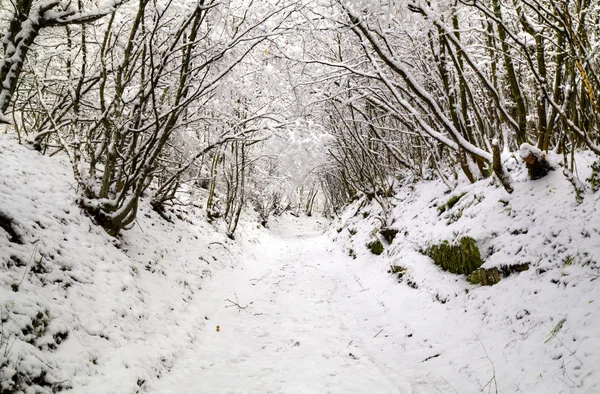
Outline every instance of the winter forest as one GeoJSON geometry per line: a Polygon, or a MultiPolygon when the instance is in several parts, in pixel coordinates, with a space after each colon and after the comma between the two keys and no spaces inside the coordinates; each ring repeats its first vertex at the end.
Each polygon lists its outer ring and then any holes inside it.
{"type": "Polygon", "coordinates": [[[0,62],[0,394],[82,393],[86,394],[319,393],[600,393],[600,151],[600,0],[0,0],[2,47],[0,62]]]}

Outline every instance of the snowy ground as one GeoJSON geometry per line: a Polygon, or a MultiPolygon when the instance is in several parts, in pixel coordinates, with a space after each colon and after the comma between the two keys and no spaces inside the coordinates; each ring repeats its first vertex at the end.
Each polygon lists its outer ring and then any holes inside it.
{"type": "MultiPolygon", "coordinates": [[[[578,204],[573,188],[558,168],[539,180],[531,181],[523,165],[507,154],[505,164],[515,180],[515,192],[509,195],[491,179],[471,184],[463,181],[451,192],[439,181],[425,181],[402,187],[393,200],[393,227],[399,231],[391,246],[384,243],[386,250],[379,258],[370,254],[364,245],[378,237],[380,208],[375,203],[362,200],[351,205],[335,223],[336,231],[331,232],[337,243],[358,258],[349,265],[364,282],[389,309],[381,320],[381,325],[388,325],[388,331],[401,332],[405,329],[414,335],[399,349],[397,343],[385,349],[385,360],[397,360],[396,365],[433,371],[445,379],[460,393],[495,392],[511,393],[600,393],[600,286],[600,208],[598,194],[586,193],[578,204]],[[465,277],[444,272],[419,251],[442,241],[454,242],[465,235],[475,238],[487,268],[529,263],[528,271],[511,274],[492,287],[469,284],[465,277]],[[397,287],[390,287],[380,274],[392,265],[404,267],[407,271],[397,287]],[[454,206],[441,214],[438,208],[457,195],[463,195],[454,206]],[[438,356],[421,363],[433,354],[438,356]]],[[[587,177],[593,156],[581,155],[578,159],[581,180],[587,177]]]]}
{"type": "Polygon", "coordinates": [[[210,296],[204,309],[212,324],[197,335],[195,344],[175,363],[171,372],[149,389],[150,393],[444,393],[598,393],[600,388],[596,367],[598,359],[597,308],[594,304],[600,294],[596,286],[588,287],[583,294],[568,294],[562,290],[554,293],[541,282],[532,286],[548,294],[547,308],[535,304],[523,305],[513,279],[493,288],[471,286],[472,292],[441,304],[427,288],[417,290],[399,283],[380,268],[390,259],[360,256],[355,260],[343,253],[340,247],[331,243],[331,232],[324,232],[313,220],[285,217],[249,251],[248,260],[236,274],[214,278],[208,289],[210,296]],[[572,319],[585,315],[546,343],[553,325],[536,321],[537,314],[552,309],[557,317],[569,312],[572,319]],[[576,298],[570,312],[562,309],[576,298]]]}
{"type": "Polygon", "coordinates": [[[21,240],[0,229],[1,384],[8,385],[17,372],[44,380],[67,393],[149,393],[153,394],[248,393],[600,393],[600,319],[598,195],[586,195],[582,204],[575,204],[572,189],[558,171],[537,182],[528,181],[525,174],[515,169],[516,191],[511,197],[487,181],[460,185],[454,193],[467,193],[454,207],[441,215],[436,208],[450,198],[439,183],[423,182],[399,192],[394,215],[399,235],[380,257],[372,255],[364,245],[377,236],[377,205],[357,201],[332,225],[319,219],[284,216],[273,221],[269,230],[259,228],[250,216],[245,218],[236,241],[227,240],[221,227],[207,224],[200,210],[181,210],[174,224],[163,221],[143,203],[137,225],[117,239],[110,238],[78,210],[69,170],[54,158],[45,157],[16,144],[12,138],[2,137],[0,143],[0,214],[13,220],[12,230],[21,240]],[[429,243],[452,239],[466,233],[477,240],[488,267],[511,263],[531,262],[530,270],[504,278],[494,287],[472,286],[461,276],[445,273],[417,251],[429,243]],[[387,271],[392,264],[408,268],[401,283],[387,271]]]}
{"type": "MultiPolygon", "coordinates": [[[[0,315],[2,319],[0,342],[0,391],[33,386],[37,394],[63,389],[75,393],[98,394],[139,392],[154,379],[158,379],[205,324],[197,311],[204,294],[203,286],[219,271],[231,272],[239,259],[241,242],[235,245],[224,234],[223,229],[207,224],[200,210],[180,210],[178,219],[172,224],[162,219],[146,205],[142,204],[135,227],[125,232],[117,239],[110,237],[81,212],[75,201],[74,182],[66,165],[19,145],[10,136],[0,136],[0,215],[10,218],[12,231],[21,238],[19,243],[0,227],[0,315]]],[[[248,231],[244,223],[240,231],[248,231]]]]}
{"type": "Polygon", "coordinates": [[[148,391],[155,393],[361,393],[367,392],[390,393],[425,393],[449,387],[443,380],[410,371],[381,355],[381,351],[405,334],[381,330],[387,307],[368,290],[362,287],[359,279],[346,267],[351,258],[332,248],[331,242],[314,220],[284,217],[271,234],[266,234],[249,255],[250,260],[238,273],[215,278],[207,289],[210,298],[204,299],[206,315],[210,317],[210,329],[199,332],[194,345],[175,363],[172,371],[148,391]]]}

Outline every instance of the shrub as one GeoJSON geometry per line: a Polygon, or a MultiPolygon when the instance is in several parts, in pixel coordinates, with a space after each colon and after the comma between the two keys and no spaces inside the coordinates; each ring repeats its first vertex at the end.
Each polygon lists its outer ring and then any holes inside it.
{"type": "Polygon", "coordinates": [[[466,192],[460,193],[462,194],[451,196],[449,199],[446,203],[438,207],[438,211],[440,215],[446,211],[452,209],[458,202],[463,196],[467,194],[466,192]]]}
{"type": "Polygon", "coordinates": [[[384,252],[384,248],[380,240],[376,238],[376,240],[369,242],[367,245],[371,252],[372,253],[376,255],[380,255],[384,252]]]}
{"type": "Polygon", "coordinates": [[[349,249],[348,254],[348,255],[354,259],[358,258],[357,257],[356,253],[353,249],[349,249]]]}

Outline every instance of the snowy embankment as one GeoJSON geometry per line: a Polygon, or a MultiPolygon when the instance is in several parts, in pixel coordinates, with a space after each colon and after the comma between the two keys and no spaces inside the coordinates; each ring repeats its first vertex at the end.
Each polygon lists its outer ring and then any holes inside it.
{"type": "Polygon", "coordinates": [[[233,244],[219,231],[200,218],[201,213],[178,212],[181,219],[172,224],[162,219],[145,204],[141,206],[136,226],[116,239],[109,236],[80,211],[76,203],[75,183],[66,165],[19,145],[10,137],[0,136],[0,313],[2,320],[0,347],[0,392],[16,392],[16,388],[32,387],[37,393],[63,389],[76,393],[133,393],[141,390],[168,370],[180,352],[193,341],[196,331],[205,324],[197,299],[206,280],[212,276],[226,275],[236,263],[241,243],[233,244]]]}
{"type": "MultiPolygon", "coordinates": [[[[355,259],[348,269],[363,281],[362,285],[391,310],[380,319],[383,333],[394,333],[398,340],[381,349],[383,359],[397,360],[399,369],[424,369],[444,378],[460,393],[492,392],[517,393],[600,393],[600,245],[600,194],[586,193],[581,204],[577,204],[574,188],[559,171],[551,171],[546,177],[533,181],[513,155],[506,163],[515,181],[515,192],[510,195],[490,179],[471,184],[463,182],[449,194],[442,182],[431,181],[403,187],[393,200],[394,229],[399,231],[390,246],[377,231],[381,226],[376,217],[381,211],[375,203],[362,200],[354,202],[334,224],[331,235],[355,259]],[[486,268],[497,268],[502,275],[500,282],[492,286],[471,285],[465,276],[443,271],[421,252],[443,241],[455,242],[465,236],[475,239],[486,268]],[[376,238],[382,240],[386,251],[375,257],[365,246],[376,238]],[[380,273],[392,267],[401,273],[399,280],[393,272],[383,282],[380,273]],[[529,265],[529,270],[511,273],[510,266],[529,265]]],[[[580,178],[586,179],[593,157],[580,156],[579,161],[580,178]]]]}

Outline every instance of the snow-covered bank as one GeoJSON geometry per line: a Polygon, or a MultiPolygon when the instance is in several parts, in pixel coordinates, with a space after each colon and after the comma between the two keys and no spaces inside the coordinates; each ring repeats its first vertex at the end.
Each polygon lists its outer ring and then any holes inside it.
{"type": "Polygon", "coordinates": [[[0,141],[0,211],[4,229],[0,229],[0,314],[2,318],[2,337],[0,341],[0,392],[16,392],[16,387],[33,387],[35,392],[51,392],[63,388],[72,393],[129,393],[143,391],[145,386],[162,375],[206,323],[197,310],[205,281],[212,276],[226,275],[237,262],[243,240],[235,244],[201,218],[199,212],[181,210],[181,219],[172,224],[162,219],[146,205],[141,206],[136,226],[116,239],[110,237],[81,212],[75,202],[76,192],[70,171],[55,158],[46,157],[19,145],[11,137],[1,136],[0,141]]]}
{"type": "MultiPolygon", "coordinates": [[[[381,225],[376,216],[381,213],[377,205],[363,200],[353,203],[334,225],[331,235],[347,253],[357,257],[348,269],[364,280],[362,284],[390,310],[381,316],[378,327],[398,338],[382,349],[386,359],[397,359],[399,368],[416,366],[436,373],[445,378],[459,393],[492,392],[521,393],[600,393],[600,376],[597,366],[600,362],[600,289],[597,281],[600,276],[600,206],[598,194],[586,194],[581,204],[577,204],[574,188],[559,171],[551,171],[547,177],[531,182],[520,164],[512,157],[507,163],[515,180],[515,191],[511,196],[488,180],[473,184],[463,183],[450,194],[441,182],[425,182],[403,187],[394,200],[393,227],[399,233],[389,246],[377,232],[381,225]],[[444,272],[420,252],[443,241],[455,242],[465,235],[475,239],[487,268],[529,264],[529,270],[504,277],[494,286],[470,285],[465,276],[444,272]],[[377,237],[383,241],[386,251],[378,257],[370,253],[365,245],[377,237]],[[379,273],[390,270],[391,265],[407,269],[399,281],[392,272],[384,281],[379,273]]],[[[587,178],[592,158],[583,156],[580,161],[580,177],[587,178]]]]}

